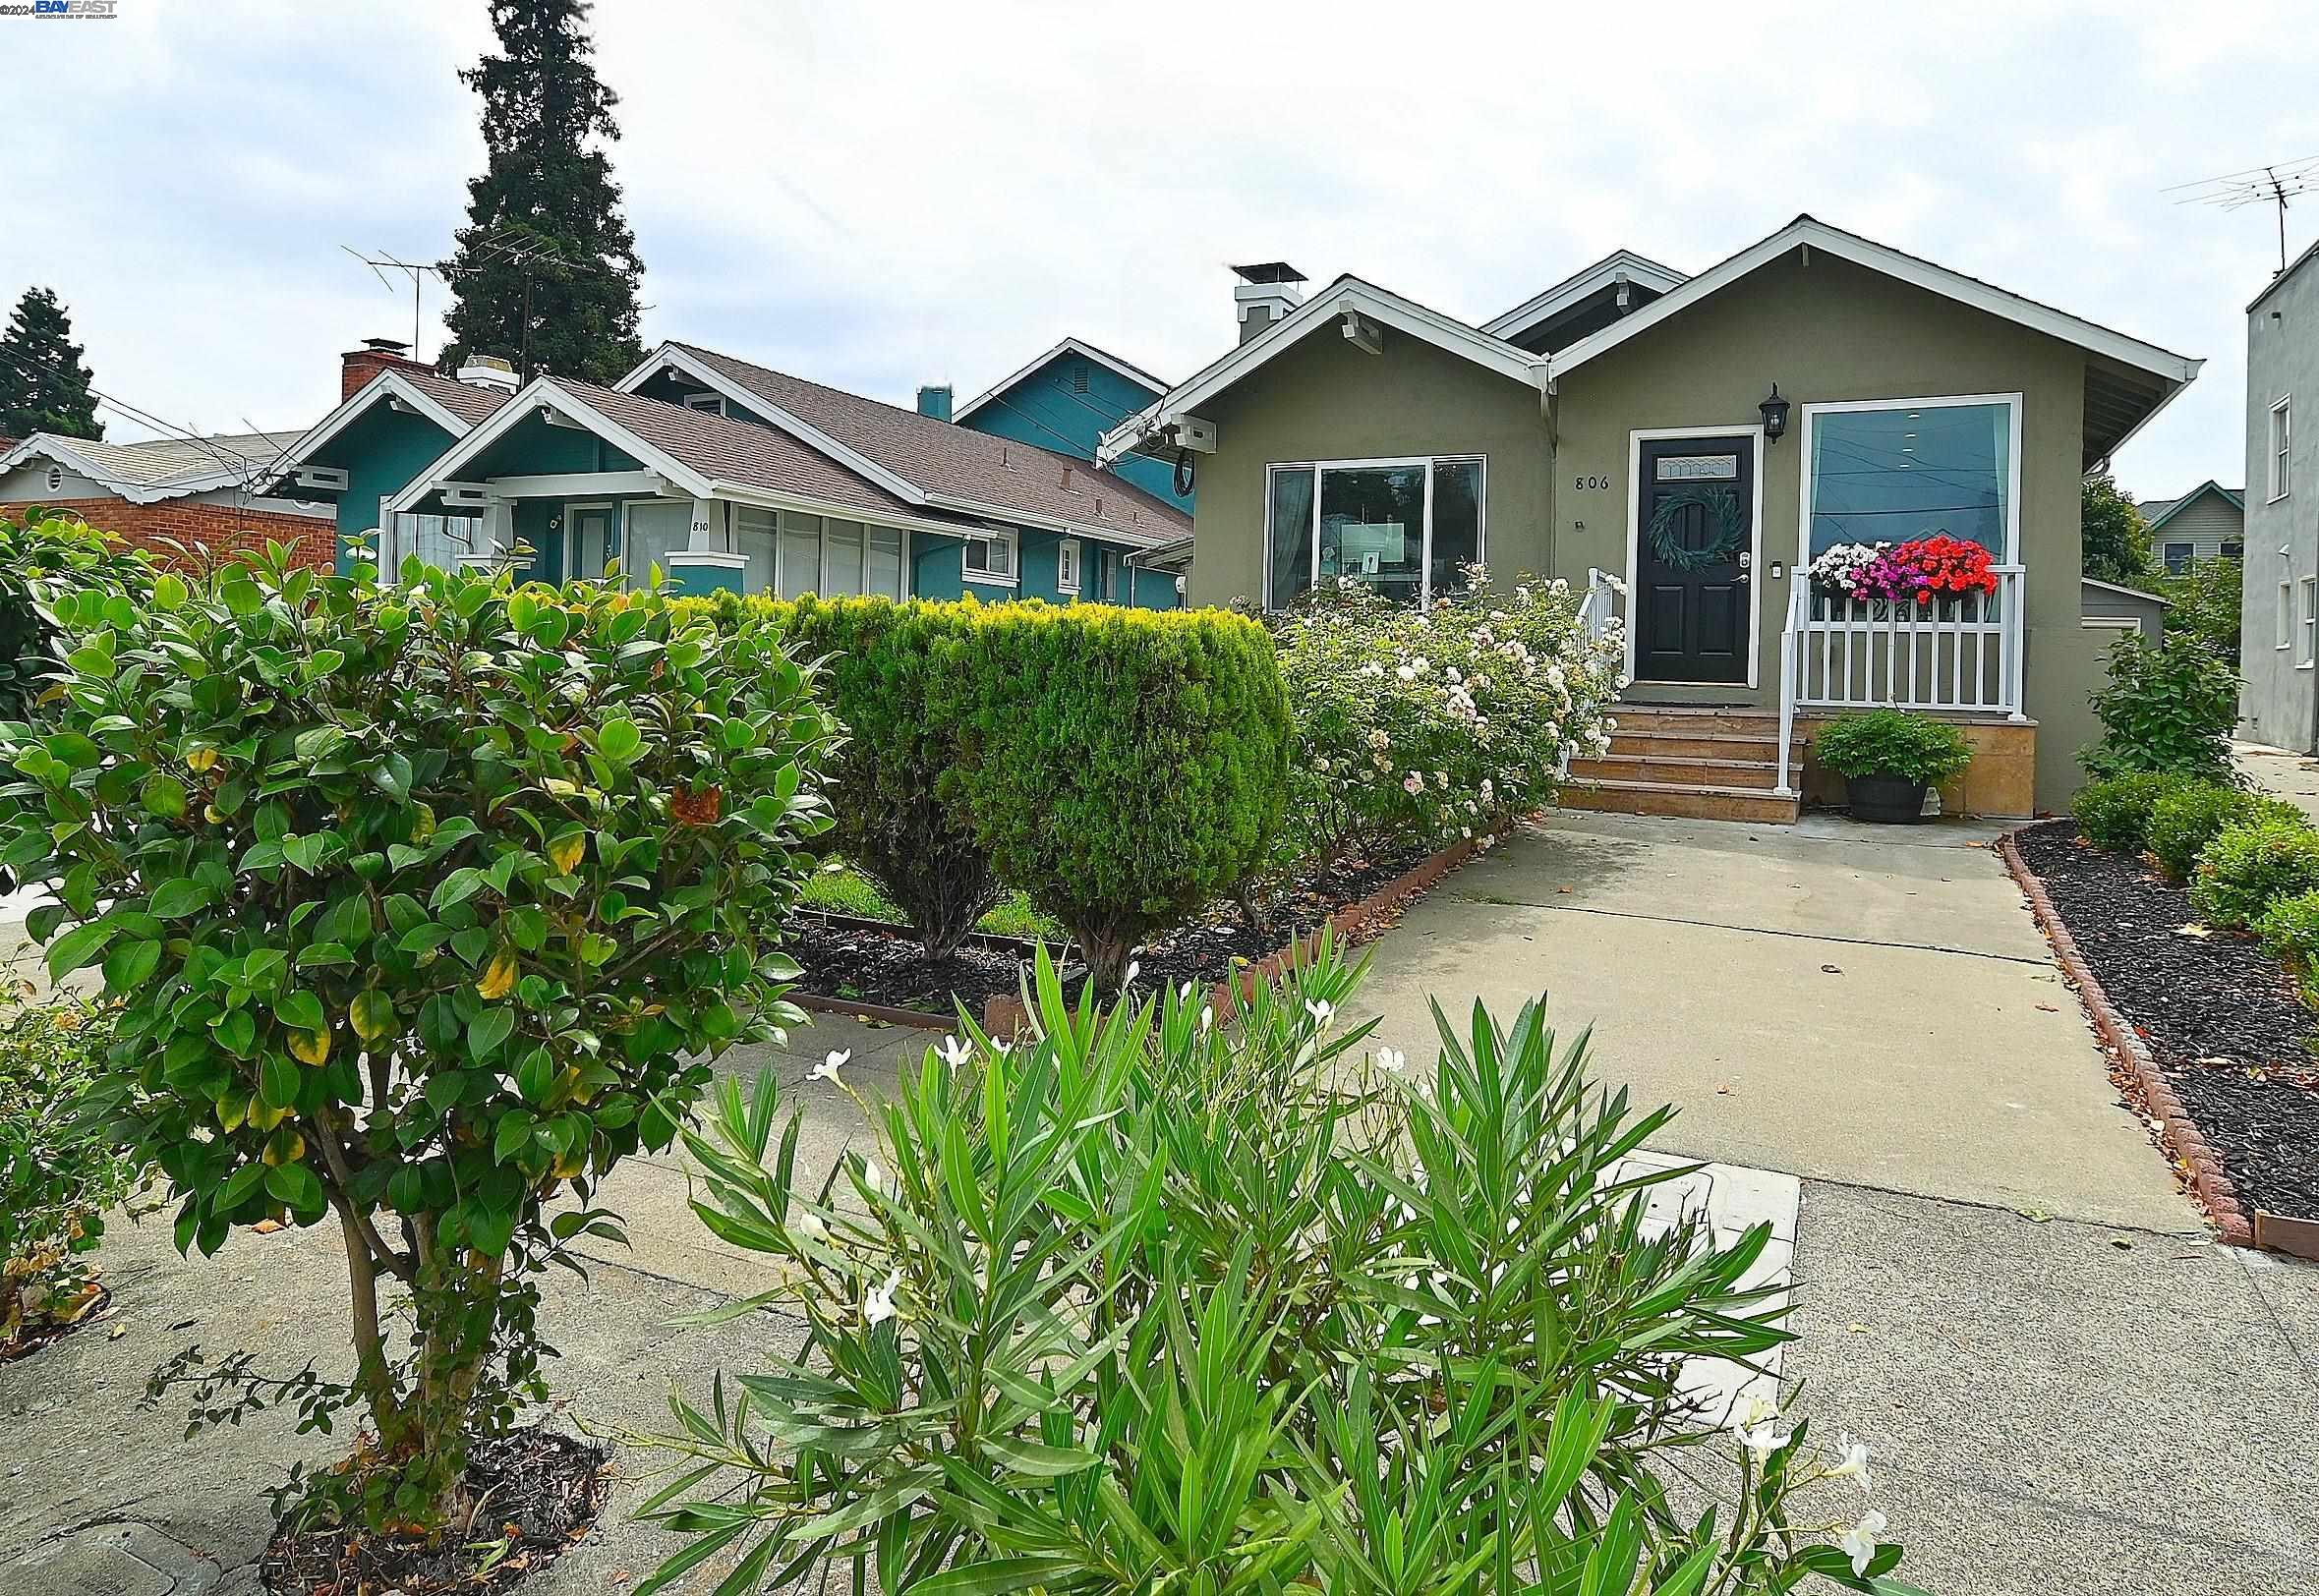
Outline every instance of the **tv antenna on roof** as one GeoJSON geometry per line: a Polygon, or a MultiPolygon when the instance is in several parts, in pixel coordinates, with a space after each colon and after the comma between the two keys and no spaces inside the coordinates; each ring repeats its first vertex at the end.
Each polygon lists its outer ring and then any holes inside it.
{"type": "Polygon", "coordinates": [[[2176,204],[2204,203],[2229,211],[2255,204],[2271,204],[2277,206],[2281,273],[2287,267],[2286,213],[2291,198],[2319,189],[2319,156],[2311,156],[2171,187],[2161,192],[2177,195],[2176,204]]]}
{"type": "Polygon", "coordinates": [[[410,282],[414,322],[413,355],[418,356],[422,332],[421,292],[424,279],[432,274],[447,285],[454,284],[460,271],[510,261],[523,273],[524,302],[523,324],[520,335],[520,374],[526,382],[530,377],[531,308],[534,271],[543,263],[559,270],[571,270],[571,263],[551,240],[526,235],[512,225],[504,225],[477,246],[474,258],[465,264],[452,260],[405,260],[383,250],[368,256],[348,246],[339,247],[359,262],[371,268],[385,287],[395,288],[386,274],[389,269],[406,273],[410,282]]]}

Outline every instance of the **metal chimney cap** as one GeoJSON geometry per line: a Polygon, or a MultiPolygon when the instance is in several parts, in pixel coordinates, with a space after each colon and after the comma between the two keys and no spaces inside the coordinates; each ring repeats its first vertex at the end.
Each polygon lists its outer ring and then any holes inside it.
{"type": "Polygon", "coordinates": [[[1236,265],[1229,268],[1245,281],[1251,284],[1303,283],[1309,280],[1287,261],[1270,261],[1236,265]]]}
{"type": "Polygon", "coordinates": [[[407,352],[411,346],[408,342],[388,337],[369,337],[362,341],[365,348],[381,353],[400,354],[407,352]]]}

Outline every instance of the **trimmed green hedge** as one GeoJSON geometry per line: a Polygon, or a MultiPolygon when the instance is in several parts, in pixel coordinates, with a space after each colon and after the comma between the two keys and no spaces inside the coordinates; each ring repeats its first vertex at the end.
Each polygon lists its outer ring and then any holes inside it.
{"type": "Polygon", "coordinates": [[[2192,783],[2158,800],[2151,813],[2147,841],[2164,874],[2174,883],[2188,883],[2206,846],[2223,831],[2234,826],[2260,820],[2279,820],[2302,825],[2301,812],[2290,803],[2219,783],[2192,783]]]}
{"type": "Polygon", "coordinates": [[[1291,738],[1289,705],[1270,638],[1256,622],[1223,610],[1160,611],[1096,604],[803,598],[792,602],[725,596],[687,602],[727,619],[758,611],[778,616],[800,653],[830,656],[823,677],[852,740],[838,761],[832,789],[841,847],[901,906],[931,949],[970,930],[999,884],[1020,888],[1072,933],[1100,988],[1115,988],[1135,944],[1241,885],[1261,864],[1282,821],[1291,738]]]}
{"type": "Polygon", "coordinates": [[[2072,800],[2072,814],[2085,837],[2105,850],[2139,853],[2147,847],[2153,811],[2159,802],[2173,794],[2203,783],[2197,777],[2180,771],[2134,771],[2088,783],[2072,800]]]}
{"type": "Polygon", "coordinates": [[[2319,835],[2297,815],[2293,820],[2266,818],[2227,828],[2210,841],[2200,854],[2191,886],[2191,901],[2204,924],[2243,930],[2254,926],[2274,903],[2319,889],[2319,835]]]}

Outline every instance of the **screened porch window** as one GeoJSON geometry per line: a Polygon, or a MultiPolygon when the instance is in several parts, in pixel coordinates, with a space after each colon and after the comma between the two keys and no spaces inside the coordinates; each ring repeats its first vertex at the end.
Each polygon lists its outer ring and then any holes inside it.
{"type": "Polygon", "coordinates": [[[465,560],[489,555],[492,551],[485,539],[480,517],[468,515],[420,514],[404,512],[393,515],[390,535],[382,541],[380,568],[387,581],[394,581],[405,557],[415,554],[428,566],[454,571],[465,560]]]}
{"type": "Polygon", "coordinates": [[[735,511],[736,550],[749,558],[744,575],[744,591],[792,598],[805,594],[881,596],[898,599],[903,597],[903,534],[900,530],[785,511],[782,512],[742,507],[735,511]]]}
{"type": "Polygon", "coordinates": [[[1461,567],[1483,559],[1484,461],[1478,457],[1423,457],[1400,460],[1275,465],[1268,468],[1266,606],[1282,609],[1318,585],[1353,579],[1397,601],[1423,602],[1463,586],[1461,567]]]}
{"type": "Polygon", "coordinates": [[[2015,563],[2020,415],[2018,395],[1809,405],[1804,410],[1811,477],[1807,560],[1842,543],[1902,543],[1942,535],[1983,545],[1998,565],[2015,563]]]}

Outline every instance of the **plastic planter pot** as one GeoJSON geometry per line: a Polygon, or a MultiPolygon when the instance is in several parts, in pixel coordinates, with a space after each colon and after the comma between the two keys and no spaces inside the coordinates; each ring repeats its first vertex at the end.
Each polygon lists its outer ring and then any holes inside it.
{"type": "Polygon", "coordinates": [[[1847,780],[1848,813],[1855,819],[1878,824],[1914,824],[1922,819],[1929,783],[1891,774],[1875,773],[1849,776],[1847,780]]]}

